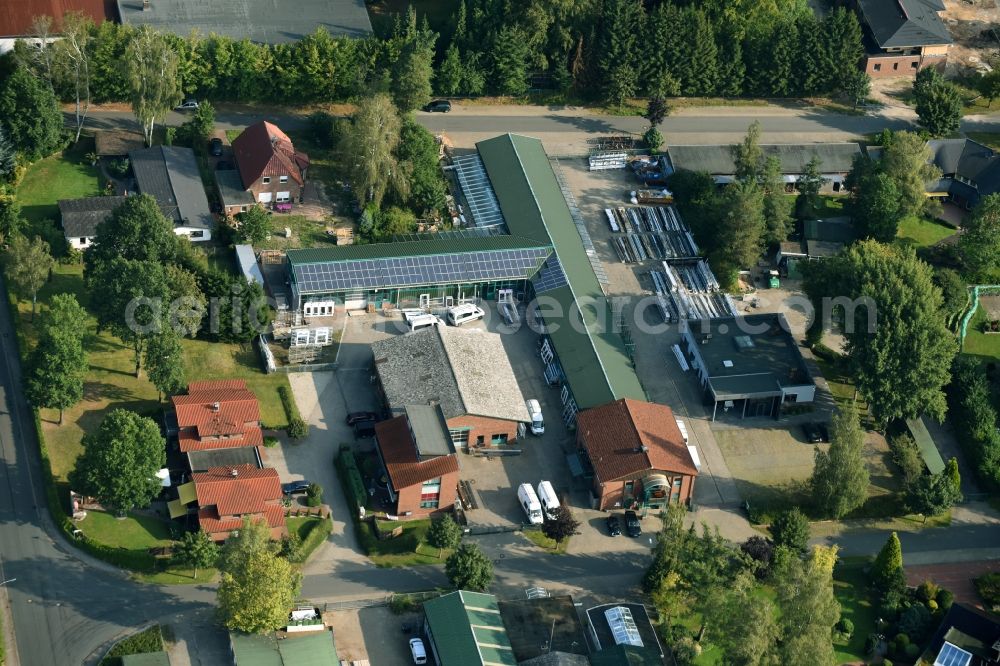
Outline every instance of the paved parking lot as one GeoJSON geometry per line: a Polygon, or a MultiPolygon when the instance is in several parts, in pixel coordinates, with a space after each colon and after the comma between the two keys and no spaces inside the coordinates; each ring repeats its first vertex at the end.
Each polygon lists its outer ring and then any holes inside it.
{"type": "MultiPolygon", "coordinates": [[[[420,635],[416,633],[406,634],[401,630],[404,623],[417,628],[422,622],[422,615],[415,613],[395,615],[385,606],[327,612],[323,620],[333,629],[339,658],[344,663],[367,659],[372,666],[401,666],[412,663],[408,645],[409,638],[420,635]]],[[[433,657],[428,648],[428,664],[435,664],[433,657]]],[[[429,644],[424,636],[425,647],[429,644]]]]}

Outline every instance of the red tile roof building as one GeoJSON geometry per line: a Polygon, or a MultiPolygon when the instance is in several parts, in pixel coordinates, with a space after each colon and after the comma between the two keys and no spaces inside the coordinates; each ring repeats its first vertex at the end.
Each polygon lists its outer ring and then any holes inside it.
{"type": "Polygon", "coordinates": [[[217,467],[192,475],[199,507],[198,518],[201,529],[218,541],[225,540],[231,531],[238,529],[246,516],[255,521],[265,520],[271,531],[272,538],[277,539],[288,533],[285,524],[285,510],[281,503],[282,490],[277,471],[272,468],[259,469],[249,465],[241,465],[232,467],[217,467]]]}
{"type": "Polygon", "coordinates": [[[405,414],[375,425],[377,448],[396,496],[395,514],[408,518],[421,518],[437,512],[450,510],[456,500],[459,472],[457,457],[453,452],[446,455],[420,455],[408,418],[405,414]]]}
{"type": "Polygon", "coordinates": [[[0,3],[0,37],[22,37],[30,35],[33,18],[37,16],[49,16],[53,18],[52,32],[58,33],[61,27],[61,21],[64,14],[71,11],[80,11],[99,25],[106,20],[114,20],[117,15],[115,0],[8,0],[0,3]]]}
{"type": "Polygon", "coordinates": [[[264,443],[260,425],[259,406],[255,395],[247,389],[244,380],[196,381],[189,384],[187,394],[172,397],[177,418],[179,447],[182,452],[251,446],[258,447],[264,443]]]}
{"type": "MultiPolygon", "coordinates": [[[[295,150],[293,143],[285,133],[272,123],[261,121],[246,128],[231,144],[243,189],[253,194],[253,201],[260,203],[280,203],[298,200],[301,196],[309,163],[309,155],[295,150]]],[[[225,202],[228,213],[240,211],[228,209],[237,206],[239,202],[225,202]]]]}
{"type": "Polygon", "coordinates": [[[671,409],[666,406],[630,399],[623,399],[580,412],[577,417],[577,440],[579,449],[586,455],[594,471],[593,490],[599,509],[646,507],[653,509],[663,508],[666,503],[688,503],[693,493],[694,481],[698,473],[671,409]]]}

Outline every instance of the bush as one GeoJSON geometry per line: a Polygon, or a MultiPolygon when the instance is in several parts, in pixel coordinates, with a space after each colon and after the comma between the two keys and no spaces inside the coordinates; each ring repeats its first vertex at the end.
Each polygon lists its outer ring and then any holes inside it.
{"type": "Polygon", "coordinates": [[[938,608],[946,612],[952,607],[954,600],[954,594],[949,590],[943,588],[939,590],[936,600],[938,608]]]}
{"type": "Polygon", "coordinates": [[[931,599],[926,602],[926,605],[930,611],[937,611],[939,607],[937,602],[935,599],[931,599]]]}
{"type": "Polygon", "coordinates": [[[297,417],[290,420],[286,431],[289,437],[293,439],[303,439],[308,436],[309,429],[306,423],[300,418],[297,417]]]}
{"type": "Polygon", "coordinates": [[[905,647],[904,651],[904,655],[909,659],[915,659],[920,653],[920,649],[918,645],[913,642],[905,647]]]}
{"type": "Polygon", "coordinates": [[[975,586],[977,591],[989,610],[995,610],[1000,604],[1000,573],[989,573],[975,579],[975,586]]]}
{"type": "Polygon", "coordinates": [[[941,588],[931,580],[928,579],[919,585],[916,591],[916,597],[925,603],[936,599],[941,588]]]}
{"type": "Polygon", "coordinates": [[[163,651],[164,645],[160,625],[154,625],[146,629],[123,639],[113,646],[107,654],[105,659],[101,662],[102,666],[121,663],[120,657],[124,656],[163,651]]]}
{"type": "Polygon", "coordinates": [[[360,507],[366,506],[367,494],[363,479],[352,451],[348,448],[344,448],[337,457],[335,464],[340,475],[345,494],[352,508],[354,517],[358,517],[360,507]]]}
{"type": "Polygon", "coordinates": [[[264,440],[264,447],[271,448],[278,445],[279,441],[277,437],[271,436],[265,436],[263,442],[264,440]]]}
{"type": "Polygon", "coordinates": [[[316,111],[308,117],[309,132],[313,141],[319,146],[323,148],[331,148],[337,143],[336,130],[336,117],[324,111],[316,111]]]}
{"type": "Polygon", "coordinates": [[[817,357],[832,364],[838,364],[842,359],[841,353],[840,354],[821,343],[817,343],[812,346],[812,352],[817,357]]]}
{"type": "Polygon", "coordinates": [[[864,649],[866,655],[874,655],[878,648],[880,643],[879,635],[875,633],[870,633],[866,638],[864,649]]]}
{"type": "Polygon", "coordinates": [[[899,632],[906,634],[915,642],[919,642],[923,639],[933,620],[931,611],[925,606],[921,604],[916,604],[906,609],[902,614],[897,626],[899,632]]]}
{"type": "Polygon", "coordinates": [[[643,139],[651,152],[658,152],[664,141],[664,138],[661,132],[655,127],[651,127],[643,134],[643,139]]]}
{"type": "Polygon", "coordinates": [[[756,564],[754,573],[758,579],[765,579],[769,576],[774,554],[774,543],[768,539],[761,536],[752,536],[740,546],[741,551],[752,559],[756,564]]]}
{"type": "Polygon", "coordinates": [[[390,611],[394,614],[399,615],[411,612],[416,609],[416,604],[410,595],[400,594],[394,594],[390,599],[389,605],[390,611]]]}
{"type": "Polygon", "coordinates": [[[286,384],[278,387],[278,393],[289,424],[295,419],[302,420],[302,419],[290,389],[286,384]]]}
{"type": "Polygon", "coordinates": [[[896,635],[893,642],[893,648],[895,653],[902,654],[905,652],[906,647],[910,644],[910,640],[909,636],[901,632],[896,635]]]}
{"type": "Polygon", "coordinates": [[[307,487],[306,498],[306,504],[310,507],[317,507],[321,506],[322,502],[323,488],[318,484],[312,483],[307,487]]]}
{"type": "Polygon", "coordinates": [[[776,546],[784,546],[794,551],[804,551],[810,538],[809,523],[804,514],[796,507],[779,515],[771,526],[772,537],[776,546]]]}
{"type": "Polygon", "coordinates": [[[688,666],[694,663],[701,652],[701,646],[692,638],[688,636],[684,636],[673,644],[672,649],[675,662],[680,666],[688,666]]]}
{"type": "Polygon", "coordinates": [[[280,554],[287,559],[292,560],[301,547],[301,540],[297,532],[291,531],[288,535],[284,536],[281,541],[280,550],[280,554]]]}
{"type": "Polygon", "coordinates": [[[841,618],[835,627],[836,631],[843,635],[846,638],[850,638],[853,634],[855,628],[853,622],[848,618],[841,618]]]}

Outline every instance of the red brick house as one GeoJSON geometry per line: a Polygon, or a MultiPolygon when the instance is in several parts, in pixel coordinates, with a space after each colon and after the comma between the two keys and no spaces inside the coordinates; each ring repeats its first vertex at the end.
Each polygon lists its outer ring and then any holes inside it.
{"type": "Polygon", "coordinates": [[[596,509],[635,508],[662,509],[669,503],[689,504],[698,472],[671,409],[666,406],[630,399],[623,399],[580,412],[577,417],[577,445],[593,469],[593,493],[596,509]]]}
{"type": "Polygon", "coordinates": [[[440,408],[420,405],[407,407],[404,414],[377,424],[375,428],[378,455],[389,479],[390,497],[394,503],[394,513],[404,519],[419,518],[452,509],[456,498],[459,475],[458,461],[440,408]]]}
{"type": "Polygon", "coordinates": [[[947,27],[939,15],[946,9],[942,0],[854,0],[863,29],[863,40],[865,51],[862,67],[872,78],[905,77],[914,77],[918,71],[927,67],[935,67],[943,70],[946,63],[949,49],[953,41],[947,27]]]}
{"type": "Polygon", "coordinates": [[[281,502],[283,495],[277,471],[272,468],[256,468],[247,464],[231,467],[217,467],[193,474],[193,481],[198,504],[198,520],[200,528],[217,541],[224,541],[232,531],[240,528],[244,519],[248,517],[254,521],[266,521],[270,530],[272,539],[279,539],[287,534],[285,519],[285,509],[281,502]]]}
{"type": "Polygon", "coordinates": [[[276,469],[263,467],[263,444],[258,401],[243,380],[196,381],[189,384],[187,394],[172,397],[177,427],[177,448],[186,457],[191,481],[177,487],[178,498],[168,503],[171,518],[196,517],[199,527],[217,541],[224,541],[231,531],[240,527],[244,517],[266,521],[275,540],[286,534],[281,484],[276,469]]]}
{"type": "MultiPolygon", "coordinates": [[[[243,190],[251,195],[251,200],[269,207],[273,204],[300,201],[309,164],[308,154],[296,151],[290,138],[276,126],[266,121],[261,121],[246,128],[232,143],[235,161],[243,190]]],[[[223,190],[223,203],[227,214],[239,212],[240,207],[246,205],[246,201],[228,201],[223,190]]]]}

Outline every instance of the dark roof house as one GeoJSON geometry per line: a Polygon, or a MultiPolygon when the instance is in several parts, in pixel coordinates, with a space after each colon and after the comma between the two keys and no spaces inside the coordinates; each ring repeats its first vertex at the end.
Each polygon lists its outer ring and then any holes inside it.
{"type": "Polygon", "coordinates": [[[75,239],[90,238],[96,236],[97,226],[111,215],[112,211],[127,198],[123,196],[110,196],[108,197],[90,197],[68,200],[60,200],[58,204],[65,237],[69,240],[75,239]]]}
{"type": "Polygon", "coordinates": [[[216,34],[230,37],[236,40],[247,39],[253,42],[277,44],[298,41],[322,27],[332,36],[365,37],[371,34],[372,28],[363,0],[299,0],[292,6],[278,6],[271,0],[216,0],[212,2],[200,0],[116,0],[122,23],[136,25],[147,24],[160,31],[186,37],[194,30],[205,36],[216,34]]]}
{"type": "Polygon", "coordinates": [[[863,21],[869,28],[872,36],[881,49],[886,49],[949,44],[953,41],[938,13],[945,10],[942,0],[857,0],[863,21]]]}
{"type": "Polygon", "coordinates": [[[987,146],[970,139],[940,139],[928,141],[928,147],[932,153],[932,161],[943,172],[941,177],[937,182],[927,184],[928,194],[946,194],[955,202],[970,208],[975,206],[982,197],[1000,191],[1000,155],[987,146]]]}
{"type": "Polygon", "coordinates": [[[997,666],[1000,662],[1000,624],[990,617],[967,606],[955,603],[950,608],[928,645],[919,663],[939,666],[997,666]]]}
{"type": "Polygon", "coordinates": [[[129,152],[129,159],[139,192],[153,196],[167,218],[173,222],[175,233],[186,235],[193,240],[210,240],[213,219],[194,153],[190,148],[171,146],[155,146],[129,152]]]}

